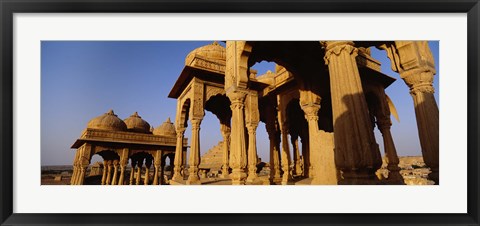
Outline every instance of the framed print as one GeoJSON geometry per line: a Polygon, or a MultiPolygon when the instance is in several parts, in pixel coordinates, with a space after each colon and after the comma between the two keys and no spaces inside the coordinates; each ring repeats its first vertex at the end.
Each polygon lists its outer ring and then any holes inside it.
{"type": "Polygon", "coordinates": [[[203,1],[181,2],[152,1],[148,2],[102,1],[80,2],[2,1],[2,91],[1,178],[1,225],[103,224],[154,225],[236,224],[240,225],[303,224],[441,224],[478,225],[478,108],[478,0],[458,3],[453,1],[376,2],[366,1],[324,2],[290,2],[286,1],[234,2],[203,1]]]}

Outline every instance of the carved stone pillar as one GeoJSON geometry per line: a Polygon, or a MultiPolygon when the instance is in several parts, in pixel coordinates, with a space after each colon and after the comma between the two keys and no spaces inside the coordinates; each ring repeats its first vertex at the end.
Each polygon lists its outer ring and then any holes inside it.
{"type": "Polygon", "coordinates": [[[105,185],[106,183],[107,171],[108,161],[106,160],[104,160],[103,169],[102,177],[101,181],[101,185],[105,185]]]}
{"type": "Polygon", "coordinates": [[[223,151],[223,160],[222,173],[221,177],[224,178],[229,178],[229,162],[230,142],[230,135],[231,131],[230,126],[229,126],[222,124],[221,125],[221,131],[223,139],[223,147],[222,145],[223,151]]]}
{"type": "Polygon", "coordinates": [[[377,124],[379,129],[383,136],[384,148],[387,160],[387,168],[389,171],[388,180],[400,184],[404,184],[403,179],[400,173],[400,167],[398,166],[399,160],[393,140],[390,130],[391,124],[390,118],[377,118],[377,124]]]}
{"type": "Polygon", "coordinates": [[[120,160],[119,165],[120,163],[120,177],[118,181],[118,185],[124,185],[125,174],[125,170],[128,163],[129,150],[128,148],[124,148],[120,153],[120,160]]]}
{"type": "Polygon", "coordinates": [[[77,153],[76,159],[74,162],[74,166],[76,166],[76,172],[75,177],[71,179],[71,184],[76,185],[83,185],[84,183],[85,175],[88,167],[90,163],[91,156],[93,151],[92,145],[91,145],[87,143],[83,145],[78,149],[76,155],[77,153]]]}
{"type": "Polygon", "coordinates": [[[124,185],[125,171],[126,165],[120,164],[120,176],[118,181],[118,185],[124,185]]]}
{"type": "Polygon", "coordinates": [[[433,171],[429,174],[429,178],[439,184],[439,177],[438,173],[439,165],[439,116],[438,107],[434,97],[433,78],[436,73],[433,56],[428,45],[428,41],[396,41],[393,43],[387,43],[378,47],[387,51],[387,54],[391,61],[392,70],[397,71],[410,89],[410,93],[413,99],[420,142],[423,158],[426,164],[433,171]]]}
{"type": "Polygon", "coordinates": [[[429,178],[439,184],[439,114],[438,107],[433,94],[434,93],[433,82],[434,73],[430,71],[415,70],[404,72],[401,76],[410,89],[410,93],[413,99],[415,110],[420,141],[422,149],[422,153],[425,163],[433,171],[429,174],[429,178]]]}
{"type": "Polygon", "coordinates": [[[159,174],[158,179],[158,185],[160,185],[164,184],[164,170],[165,162],[163,161],[161,161],[159,166],[158,167],[159,172],[157,173],[159,174]]]}
{"type": "Polygon", "coordinates": [[[248,155],[247,153],[248,175],[246,182],[249,184],[259,184],[260,182],[256,172],[257,170],[258,157],[257,153],[256,134],[256,130],[258,126],[260,119],[258,103],[258,94],[254,91],[250,91],[247,95],[245,101],[245,119],[248,135],[248,155]]]}
{"type": "Polygon", "coordinates": [[[135,169],[137,162],[137,160],[132,158],[131,161],[131,168],[130,172],[129,185],[133,185],[134,183],[134,179],[135,169]]]}
{"type": "Polygon", "coordinates": [[[200,136],[199,138],[200,125],[202,120],[201,118],[197,118],[195,119],[191,119],[192,129],[192,136],[191,147],[189,161],[189,176],[186,183],[189,185],[197,185],[201,184],[200,179],[198,175],[199,171],[198,167],[200,163],[200,136]]]}
{"type": "Polygon", "coordinates": [[[310,159],[309,154],[310,156],[309,149],[309,138],[308,134],[304,134],[301,138],[302,146],[302,161],[303,166],[302,168],[304,177],[314,177],[311,175],[310,164],[310,159]]]}
{"type": "Polygon", "coordinates": [[[72,176],[70,181],[70,185],[75,185],[76,181],[77,176],[78,178],[79,172],[79,166],[78,168],[79,160],[79,152],[80,152],[77,148],[73,162],[73,169],[72,176]]]}
{"type": "Polygon", "coordinates": [[[245,134],[244,111],[244,102],[246,93],[238,91],[232,91],[227,94],[231,102],[232,117],[231,128],[231,139],[229,164],[232,169],[232,173],[230,176],[232,180],[232,185],[244,185],[246,176],[245,169],[247,163],[246,154],[245,134]]]}
{"type": "Polygon", "coordinates": [[[305,120],[306,118],[308,123],[309,151],[308,149],[310,163],[309,168],[309,173],[308,177],[317,178],[316,174],[319,170],[318,162],[320,151],[320,141],[317,136],[318,130],[318,110],[320,110],[320,105],[313,103],[306,104],[302,104],[301,107],[305,115],[305,120]]]}
{"type": "Polygon", "coordinates": [[[270,180],[272,184],[280,184],[282,179],[281,177],[280,164],[279,142],[278,141],[278,133],[276,129],[274,124],[272,125],[268,124],[267,123],[266,128],[268,134],[270,145],[270,180]]]}
{"type": "Polygon", "coordinates": [[[287,122],[283,122],[281,126],[282,145],[281,158],[281,164],[283,172],[281,185],[287,185],[290,180],[291,182],[290,167],[290,161],[291,163],[290,154],[289,144],[288,133],[288,124],[287,122]]]}
{"type": "Polygon", "coordinates": [[[155,163],[154,166],[154,178],[152,184],[153,185],[159,185],[159,176],[160,164],[155,163]]]}
{"type": "Polygon", "coordinates": [[[149,185],[149,178],[150,168],[152,164],[152,158],[146,158],[145,162],[146,168],[145,172],[144,185],[149,185]]]}
{"type": "Polygon", "coordinates": [[[293,160],[294,162],[293,175],[297,176],[301,176],[303,172],[301,164],[302,165],[300,157],[300,153],[298,139],[298,135],[291,135],[291,141],[293,149],[293,160]]]}
{"type": "Polygon", "coordinates": [[[135,177],[136,181],[135,182],[136,185],[140,185],[141,176],[141,172],[143,164],[144,159],[138,159],[137,164],[137,171],[135,177]]]}
{"type": "Polygon", "coordinates": [[[78,183],[78,185],[83,185],[84,183],[85,176],[88,166],[88,165],[86,166],[82,166],[80,169],[80,175],[78,183]]]}
{"type": "Polygon", "coordinates": [[[248,147],[248,176],[246,180],[247,183],[255,183],[255,182],[258,178],[256,171],[257,169],[257,163],[258,159],[257,158],[256,137],[256,131],[258,124],[252,123],[248,123],[247,126],[249,142],[248,147]]]}
{"type": "Polygon", "coordinates": [[[119,162],[116,158],[114,161],[113,159],[113,170],[114,170],[113,174],[113,178],[111,182],[111,185],[116,185],[117,183],[118,170],[119,162]]]}
{"type": "Polygon", "coordinates": [[[159,172],[161,163],[162,153],[160,150],[157,150],[154,157],[154,178],[152,184],[155,185],[159,185],[159,172]]]}
{"type": "Polygon", "coordinates": [[[329,69],[333,117],[335,136],[334,135],[335,151],[335,161],[338,168],[343,171],[343,180],[340,181],[341,184],[373,184],[377,183],[375,173],[382,163],[378,146],[375,141],[372,124],[369,117],[368,110],[356,61],[358,49],[354,47],[354,43],[346,41],[328,41],[323,43],[326,48],[325,61],[329,69]]]}
{"type": "Polygon", "coordinates": [[[183,145],[184,133],[186,128],[177,126],[176,132],[177,134],[177,139],[175,152],[174,163],[174,171],[173,175],[172,180],[177,181],[183,181],[183,177],[181,173],[182,169],[183,162],[183,145]]]}
{"type": "Polygon", "coordinates": [[[110,185],[111,183],[112,170],[113,162],[112,160],[108,160],[107,163],[107,170],[108,170],[107,172],[106,185],[110,185]]]}

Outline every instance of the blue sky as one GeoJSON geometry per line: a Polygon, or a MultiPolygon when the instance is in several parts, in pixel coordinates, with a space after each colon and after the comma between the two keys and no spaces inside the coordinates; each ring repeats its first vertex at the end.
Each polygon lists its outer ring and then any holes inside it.
{"type": "MultiPolygon", "coordinates": [[[[67,165],[72,163],[75,150],[69,148],[86,126],[89,120],[106,112],[111,108],[123,120],[136,111],[155,128],[169,117],[175,121],[176,100],[166,97],[183,69],[185,56],[195,48],[211,43],[211,41],[56,41],[42,41],[41,48],[41,165],[67,165]]],[[[389,61],[384,52],[372,48],[372,56],[382,63],[382,72],[398,80],[385,90],[394,103],[400,116],[400,123],[393,119],[392,134],[399,155],[421,155],[413,103],[408,88],[395,72],[391,71],[389,61]]],[[[218,119],[211,113],[207,111],[202,122],[200,134],[202,154],[222,140],[218,119]]],[[[268,161],[268,138],[264,124],[260,123],[257,132],[257,144],[259,155],[263,161],[268,161]]],[[[435,94],[438,103],[439,57],[439,42],[429,42],[435,61],[437,72],[434,82],[435,94]]],[[[262,74],[268,70],[274,71],[274,63],[262,62],[252,66],[262,74]]],[[[383,144],[381,135],[376,128],[376,139],[383,153],[383,144]]],[[[102,160],[99,156],[95,156],[91,163],[102,160]]],[[[185,134],[189,139],[191,132],[188,128],[185,134]]]]}

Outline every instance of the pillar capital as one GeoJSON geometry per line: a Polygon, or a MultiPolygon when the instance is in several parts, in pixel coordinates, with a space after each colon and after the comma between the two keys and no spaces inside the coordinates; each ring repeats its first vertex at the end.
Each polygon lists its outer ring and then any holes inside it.
{"type": "Polygon", "coordinates": [[[226,93],[227,97],[230,99],[231,103],[231,106],[232,110],[237,109],[243,109],[244,105],[245,98],[247,93],[242,91],[231,91],[226,93]]]}
{"type": "Polygon", "coordinates": [[[231,128],[227,126],[221,126],[221,130],[222,136],[225,140],[225,138],[230,136],[231,132],[231,128]]]}
{"type": "Polygon", "coordinates": [[[311,104],[306,104],[301,106],[301,108],[304,112],[305,113],[305,117],[308,121],[313,120],[318,120],[318,112],[320,108],[320,106],[319,104],[309,103],[311,104]]]}
{"type": "Polygon", "coordinates": [[[176,129],[177,137],[180,136],[184,137],[183,136],[185,131],[186,131],[186,127],[179,127],[177,128],[176,129]]]}
{"type": "Polygon", "coordinates": [[[247,123],[246,126],[249,133],[252,131],[254,133],[255,133],[259,123],[257,122],[249,122],[251,123],[247,123]]]}
{"type": "Polygon", "coordinates": [[[410,94],[412,95],[416,95],[419,93],[434,93],[433,82],[434,77],[434,73],[425,68],[418,68],[420,69],[416,69],[407,71],[401,73],[401,77],[402,77],[404,81],[410,89],[410,94]]]}
{"type": "Polygon", "coordinates": [[[196,130],[199,129],[200,129],[200,125],[202,120],[202,118],[193,118],[195,119],[191,119],[192,129],[196,130]]]}
{"type": "Polygon", "coordinates": [[[325,42],[321,42],[325,48],[326,50],[325,57],[324,55],[325,64],[328,65],[331,59],[332,54],[336,56],[337,56],[341,55],[339,54],[345,51],[347,53],[354,56],[355,58],[358,54],[358,49],[353,45],[355,44],[351,41],[323,41],[325,42]]]}

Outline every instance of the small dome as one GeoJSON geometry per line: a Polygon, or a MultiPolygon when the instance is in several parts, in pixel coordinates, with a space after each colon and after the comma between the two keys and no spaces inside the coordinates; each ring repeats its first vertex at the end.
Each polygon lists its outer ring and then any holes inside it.
{"type": "Polygon", "coordinates": [[[106,113],[89,121],[87,125],[87,128],[104,130],[117,131],[126,131],[127,127],[125,123],[119,118],[114,114],[113,110],[108,110],[110,111],[106,113]]]}
{"type": "Polygon", "coordinates": [[[190,52],[185,59],[185,65],[190,65],[195,57],[196,56],[201,56],[210,60],[218,60],[225,61],[226,59],[226,49],[217,42],[216,41],[211,44],[204,46],[198,48],[190,52]]]}
{"type": "Polygon", "coordinates": [[[163,124],[154,129],[153,133],[154,135],[167,136],[176,136],[176,130],[174,125],[170,120],[170,118],[168,118],[163,124]]]}
{"type": "Polygon", "coordinates": [[[125,119],[124,121],[126,125],[128,130],[133,132],[146,133],[150,133],[150,124],[144,120],[139,116],[137,112],[134,112],[131,116],[125,119]]]}

